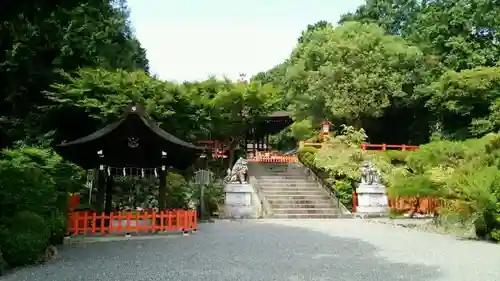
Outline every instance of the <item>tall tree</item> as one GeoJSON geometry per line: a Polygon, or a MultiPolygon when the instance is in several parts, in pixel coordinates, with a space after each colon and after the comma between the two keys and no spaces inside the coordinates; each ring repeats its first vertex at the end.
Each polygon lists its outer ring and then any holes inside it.
{"type": "Polygon", "coordinates": [[[0,77],[3,82],[0,104],[1,113],[0,124],[2,131],[10,132],[5,138],[11,141],[44,133],[47,129],[43,114],[38,109],[48,102],[42,93],[52,84],[61,81],[60,69],[69,73],[82,67],[124,68],[128,70],[139,69],[148,70],[148,64],[144,50],[134,36],[127,21],[127,13],[122,1],[102,0],[82,1],[50,1],[32,0],[5,6],[1,10],[2,19],[0,48],[4,50],[0,55],[0,77]],[[24,126],[16,126],[21,121],[24,126]]]}
{"type": "Polygon", "coordinates": [[[443,136],[454,139],[462,139],[474,136],[480,136],[492,131],[498,131],[500,128],[500,67],[479,67],[469,70],[464,70],[460,72],[450,71],[446,73],[428,87],[430,91],[428,106],[438,117],[438,121],[441,123],[443,136]]]}
{"type": "Polygon", "coordinates": [[[424,2],[421,10],[412,24],[408,38],[420,46],[424,52],[440,56],[445,66],[454,70],[468,69],[479,66],[494,66],[500,59],[500,50],[498,44],[500,37],[498,31],[500,27],[500,12],[497,1],[493,0],[434,0],[424,2]]]}
{"type": "Polygon", "coordinates": [[[421,9],[421,1],[417,0],[366,0],[365,4],[361,5],[355,12],[346,14],[341,17],[340,23],[351,21],[357,21],[365,23],[372,23],[380,25],[383,28],[391,35],[400,35],[407,36],[410,30],[410,27],[421,9]]]}
{"type": "Polygon", "coordinates": [[[403,104],[412,98],[412,88],[421,81],[418,71],[425,62],[422,52],[418,48],[408,45],[402,38],[386,35],[384,30],[374,24],[364,24],[356,22],[349,22],[338,28],[329,27],[309,32],[304,35],[305,41],[296,47],[292,54],[289,80],[289,85],[295,85],[290,91],[290,99],[295,101],[295,109],[309,116],[327,115],[319,117],[345,121],[362,128],[364,121],[383,116],[386,109],[397,103],[403,104]]]}

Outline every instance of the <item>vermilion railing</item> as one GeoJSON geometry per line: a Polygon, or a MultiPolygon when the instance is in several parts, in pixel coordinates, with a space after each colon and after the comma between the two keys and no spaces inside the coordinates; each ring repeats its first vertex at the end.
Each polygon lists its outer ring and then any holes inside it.
{"type": "MultiPolygon", "coordinates": [[[[419,146],[413,145],[401,144],[403,145],[383,144],[368,144],[366,143],[361,145],[361,147],[364,151],[369,150],[381,151],[392,150],[411,151],[419,149],[419,146]]],[[[306,146],[321,148],[323,145],[323,143],[307,142],[303,141],[299,142],[299,148],[306,146]]]]}
{"type": "Polygon", "coordinates": [[[362,144],[361,147],[364,151],[369,150],[385,151],[388,150],[399,150],[404,151],[411,150],[411,151],[419,149],[419,146],[413,145],[407,145],[405,144],[399,145],[379,144],[362,144]]]}
{"type": "MultiPolygon", "coordinates": [[[[389,198],[389,208],[395,211],[400,212],[415,211],[418,213],[427,214],[434,214],[441,205],[441,200],[434,198],[419,198],[418,206],[416,210],[414,208],[417,201],[417,197],[398,197],[396,198],[389,198]]],[[[356,209],[358,201],[357,194],[353,192],[352,201],[353,199],[353,204],[352,213],[356,212],[356,209]]]]}
{"type": "Polygon", "coordinates": [[[176,231],[181,232],[196,231],[197,227],[197,215],[196,210],[170,210],[168,211],[137,211],[113,212],[109,214],[101,213],[101,214],[85,212],[73,212],[69,214],[68,229],[68,235],[74,235],[116,234],[125,233],[161,232],[165,231],[172,232],[176,231]]]}
{"type": "Polygon", "coordinates": [[[248,159],[249,162],[260,163],[295,163],[299,162],[297,156],[293,155],[280,155],[275,153],[269,152],[262,153],[258,152],[255,156],[248,159]]]}

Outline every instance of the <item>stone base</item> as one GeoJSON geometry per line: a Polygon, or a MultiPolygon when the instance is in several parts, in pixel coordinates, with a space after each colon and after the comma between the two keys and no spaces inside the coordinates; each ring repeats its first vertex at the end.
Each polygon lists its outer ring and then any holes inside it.
{"type": "Polygon", "coordinates": [[[246,183],[240,184],[242,183],[227,183],[224,187],[224,192],[229,193],[252,193],[254,192],[253,187],[251,184],[246,183]]]}
{"type": "Polygon", "coordinates": [[[358,195],[357,199],[358,205],[356,208],[356,215],[369,216],[387,216],[389,212],[388,199],[385,186],[380,184],[372,185],[364,184],[360,184],[356,191],[358,195]]]}
{"type": "Polygon", "coordinates": [[[252,199],[255,192],[253,187],[251,184],[229,183],[224,186],[225,200],[223,210],[222,218],[232,219],[251,218],[258,218],[258,213],[255,209],[255,204],[261,204],[252,199]]]}
{"type": "Polygon", "coordinates": [[[247,206],[235,205],[225,205],[224,208],[224,213],[222,217],[223,218],[244,219],[251,218],[255,218],[253,212],[253,208],[251,205],[247,206]]]}
{"type": "Polygon", "coordinates": [[[371,185],[365,184],[359,184],[358,188],[356,190],[357,193],[384,194],[386,193],[386,188],[384,185],[378,184],[371,185]]]}
{"type": "Polygon", "coordinates": [[[387,206],[357,206],[356,211],[356,213],[376,213],[385,214],[389,213],[389,207],[387,206]]]}

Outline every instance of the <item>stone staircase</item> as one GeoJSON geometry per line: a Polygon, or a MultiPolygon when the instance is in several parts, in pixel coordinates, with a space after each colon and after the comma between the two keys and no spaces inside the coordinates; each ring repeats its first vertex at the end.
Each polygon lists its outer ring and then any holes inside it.
{"type": "Polygon", "coordinates": [[[309,218],[337,218],[341,216],[342,212],[337,201],[331,198],[326,190],[322,187],[313,179],[307,176],[306,170],[297,163],[251,163],[249,166],[249,175],[255,177],[257,186],[261,197],[266,200],[271,210],[270,218],[292,218],[296,219],[309,218]]]}

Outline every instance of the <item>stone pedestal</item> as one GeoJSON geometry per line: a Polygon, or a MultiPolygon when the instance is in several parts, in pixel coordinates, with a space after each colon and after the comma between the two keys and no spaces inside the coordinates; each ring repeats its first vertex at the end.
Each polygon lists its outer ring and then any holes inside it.
{"type": "Polygon", "coordinates": [[[256,205],[261,202],[255,202],[254,197],[255,192],[253,187],[251,184],[229,183],[225,185],[224,190],[225,194],[224,211],[223,218],[258,218],[258,212],[256,212],[256,205]]]}
{"type": "Polygon", "coordinates": [[[389,211],[387,192],[385,186],[378,184],[360,184],[356,190],[357,196],[357,202],[356,213],[361,215],[365,215],[382,216],[388,215],[389,211]]]}

